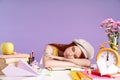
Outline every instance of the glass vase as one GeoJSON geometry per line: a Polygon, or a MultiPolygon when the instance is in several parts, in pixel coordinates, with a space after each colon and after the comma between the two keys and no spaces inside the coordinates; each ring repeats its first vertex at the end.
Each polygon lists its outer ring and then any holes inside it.
{"type": "Polygon", "coordinates": [[[110,47],[115,50],[118,51],[119,47],[118,48],[119,44],[119,35],[115,35],[115,37],[112,33],[111,35],[108,35],[108,37],[109,41],[113,44],[110,44],[110,47]]]}

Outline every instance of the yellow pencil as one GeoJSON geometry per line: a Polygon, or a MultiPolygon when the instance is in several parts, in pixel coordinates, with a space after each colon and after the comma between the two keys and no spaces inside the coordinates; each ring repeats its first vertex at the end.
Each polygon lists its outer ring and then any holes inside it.
{"type": "Polygon", "coordinates": [[[92,80],[92,78],[80,71],[76,72],[77,74],[80,78],[82,80],[82,79],[87,80],[92,80]]]}
{"type": "Polygon", "coordinates": [[[76,72],[72,71],[70,71],[70,74],[73,80],[80,80],[80,79],[76,72]]]}

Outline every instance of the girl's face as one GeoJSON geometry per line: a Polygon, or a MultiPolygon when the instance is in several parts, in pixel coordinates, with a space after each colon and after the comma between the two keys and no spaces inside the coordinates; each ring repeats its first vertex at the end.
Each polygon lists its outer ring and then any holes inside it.
{"type": "Polygon", "coordinates": [[[82,53],[81,49],[77,46],[70,46],[72,47],[68,47],[64,52],[64,57],[67,58],[72,59],[76,58],[80,58],[82,54],[82,53]]]}

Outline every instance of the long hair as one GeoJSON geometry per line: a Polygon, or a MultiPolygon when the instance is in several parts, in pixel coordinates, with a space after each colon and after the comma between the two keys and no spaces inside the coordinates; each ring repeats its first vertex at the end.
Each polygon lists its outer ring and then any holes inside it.
{"type": "Polygon", "coordinates": [[[60,44],[54,43],[48,44],[55,47],[58,49],[58,56],[63,56],[63,54],[66,49],[67,48],[71,46],[77,45],[73,42],[69,44],[60,44]]]}

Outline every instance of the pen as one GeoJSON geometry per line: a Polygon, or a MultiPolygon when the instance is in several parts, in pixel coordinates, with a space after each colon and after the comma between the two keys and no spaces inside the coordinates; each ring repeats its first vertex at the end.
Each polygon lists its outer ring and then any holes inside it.
{"type": "Polygon", "coordinates": [[[84,71],[86,69],[78,68],[65,68],[63,67],[64,68],[60,67],[53,68],[55,67],[50,67],[49,66],[50,70],[55,71],[63,71],[67,70],[74,71],[84,71]]]}
{"type": "Polygon", "coordinates": [[[47,67],[45,68],[51,71],[61,71],[68,70],[72,70],[69,68],[65,69],[67,68],[57,68],[47,67]]]}
{"type": "Polygon", "coordinates": [[[34,52],[33,49],[31,54],[32,62],[33,62],[35,57],[34,56],[34,52]]]}
{"type": "Polygon", "coordinates": [[[28,64],[30,64],[30,56],[29,54],[27,60],[28,64]]]}
{"type": "Polygon", "coordinates": [[[32,54],[30,52],[30,59],[29,57],[30,63],[31,65],[32,61],[32,54]]]}
{"type": "Polygon", "coordinates": [[[107,75],[103,75],[103,76],[111,78],[116,78],[111,75],[113,74],[105,74],[107,75]]]}
{"type": "Polygon", "coordinates": [[[52,71],[52,68],[50,67],[44,67],[50,71],[52,71]]]}
{"type": "Polygon", "coordinates": [[[33,49],[32,51],[29,55],[28,60],[28,64],[30,64],[31,66],[31,64],[34,60],[35,59],[33,49]]]}

